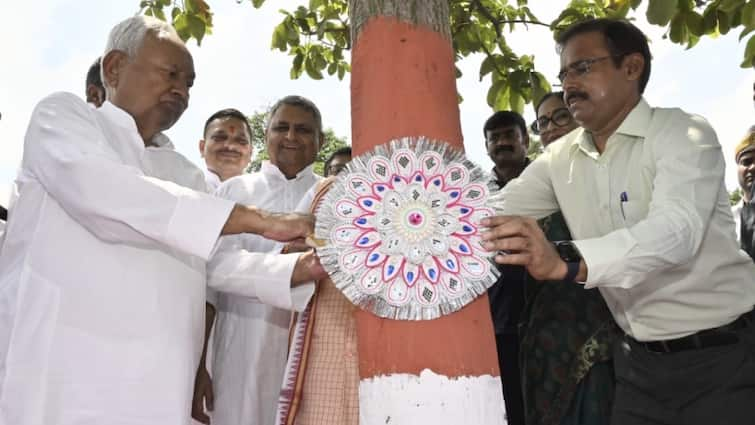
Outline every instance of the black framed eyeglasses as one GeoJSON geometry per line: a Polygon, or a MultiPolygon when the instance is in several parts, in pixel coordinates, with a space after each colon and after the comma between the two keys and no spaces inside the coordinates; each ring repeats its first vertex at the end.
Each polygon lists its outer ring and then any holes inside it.
{"type": "Polygon", "coordinates": [[[568,76],[572,75],[576,77],[581,77],[587,74],[591,71],[591,66],[596,63],[611,58],[621,57],[624,55],[610,55],[577,61],[568,65],[563,69],[560,70],[557,77],[562,84],[568,76]]]}
{"type": "Polygon", "coordinates": [[[551,122],[557,127],[563,127],[570,124],[572,122],[573,118],[571,114],[567,108],[563,107],[554,110],[550,116],[543,115],[533,122],[530,127],[533,132],[538,135],[542,132],[546,130],[551,122]]]}

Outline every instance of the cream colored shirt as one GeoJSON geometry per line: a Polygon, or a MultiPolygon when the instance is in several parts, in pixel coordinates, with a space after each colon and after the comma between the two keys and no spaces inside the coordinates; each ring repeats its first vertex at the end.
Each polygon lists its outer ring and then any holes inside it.
{"type": "Polygon", "coordinates": [[[705,120],[676,109],[652,108],[642,99],[607,142],[603,154],[597,151],[588,132],[580,128],[554,143],[515,180],[510,183],[492,200],[499,214],[541,218],[561,209],[588,269],[586,288],[599,288],[620,327],[629,335],[641,341],[666,340],[685,336],[700,330],[719,326],[732,321],[755,305],[755,266],[738,245],[724,181],[724,160],[716,134],[705,120]]]}

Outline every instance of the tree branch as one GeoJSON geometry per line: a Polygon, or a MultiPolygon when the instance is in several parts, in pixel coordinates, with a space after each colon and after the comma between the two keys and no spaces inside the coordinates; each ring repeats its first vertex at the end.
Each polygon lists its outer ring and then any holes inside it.
{"type": "Polygon", "coordinates": [[[527,24],[539,25],[547,27],[550,29],[550,25],[542,22],[522,19],[514,20],[500,20],[495,18],[488,8],[487,8],[478,0],[472,0],[470,3],[470,8],[476,8],[482,16],[489,20],[493,25],[498,38],[502,38],[501,26],[507,24],[514,24],[518,23],[527,24]]]}

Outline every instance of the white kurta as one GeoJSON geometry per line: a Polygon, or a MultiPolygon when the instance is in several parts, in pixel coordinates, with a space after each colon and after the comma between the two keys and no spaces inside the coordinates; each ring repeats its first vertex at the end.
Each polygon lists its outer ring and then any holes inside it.
{"type": "MultiPolygon", "coordinates": [[[[225,294],[219,294],[216,305],[217,312],[214,339],[213,377],[215,396],[215,404],[212,419],[213,425],[273,425],[286,361],[291,310],[302,311],[313,292],[313,285],[304,285],[293,290],[292,300],[287,308],[276,308],[253,299],[225,294]]],[[[284,212],[293,211],[306,192],[320,179],[309,166],[291,180],[287,180],[277,167],[264,161],[260,172],[236,177],[225,182],[216,192],[217,196],[243,203],[250,203],[271,211],[284,212]]],[[[280,244],[255,236],[244,235],[239,237],[223,237],[223,245],[233,244],[252,251],[269,252],[280,249],[280,244]]],[[[291,269],[281,273],[279,288],[288,286],[293,268],[293,263],[291,269]]]]}
{"type": "Polygon", "coordinates": [[[204,173],[205,181],[208,189],[210,193],[214,192],[222,183],[219,176],[213,172],[205,168],[204,173]]]}
{"type": "MultiPolygon", "coordinates": [[[[204,189],[202,172],[170,148],[165,139],[155,138],[160,147],[146,149],[131,116],[108,102],[98,109],[91,108],[75,95],[59,93],[42,100],[33,113],[25,141],[24,157],[17,181],[19,194],[13,205],[13,218],[8,224],[0,264],[0,425],[121,425],[188,424],[192,386],[203,338],[206,262],[234,204],[164,180],[204,189]]],[[[255,285],[232,287],[227,283],[224,288],[255,295],[255,285]]],[[[220,263],[231,262],[231,253],[222,253],[220,263]]]]}

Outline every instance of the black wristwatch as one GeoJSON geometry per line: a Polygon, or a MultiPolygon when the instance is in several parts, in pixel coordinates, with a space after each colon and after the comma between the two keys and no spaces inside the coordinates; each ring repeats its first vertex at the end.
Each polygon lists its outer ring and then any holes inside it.
{"type": "Polygon", "coordinates": [[[582,257],[577,248],[572,241],[556,241],[554,244],[557,251],[562,260],[567,264],[567,272],[563,279],[566,282],[575,282],[576,277],[579,272],[579,267],[582,257]]]}

